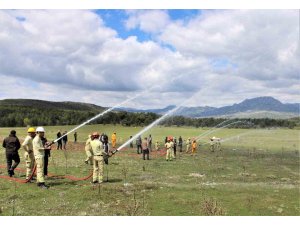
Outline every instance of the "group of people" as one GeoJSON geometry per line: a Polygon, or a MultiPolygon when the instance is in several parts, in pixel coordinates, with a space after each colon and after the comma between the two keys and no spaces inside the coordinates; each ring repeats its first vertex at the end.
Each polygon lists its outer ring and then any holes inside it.
{"type": "Polygon", "coordinates": [[[33,173],[34,166],[36,163],[36,172],[37,176],[36,179],[38,187],[47,189],[49,187],[45,183],[45,176],[48,172],[48,159],[50,156],[51,145],[47,140],[45,136],[45,131],[43,127],[38,127],[37,129],[30,127],[27,131],[27,135],[22,145],[16,135],[16,131],[14,130],[11,131],[8,137],[5,138],[2,145],[6,150],[7,168],[8,174],[11,178],[14,174],[14,171],[17,167],[20,162],[20,159],[18,151],[22,147],[24,151],[24,156],[26,164],[26,180],[30,181],[30,179],[33,173]]]}
{"type": "MultiPolygon", "coordinates": [[[[11,131],[8,137],[4,139],[3,146],[6,150],[7,168],[8,174],[11,178],[14,174],[14,171],[20,162],[20,159],[18,151],[22,147],[24,151],[24,156],[26,164],[26,180],[30,181],[33,171],[35,163],[36,165],[37,183],[38,187],[45,188],[49,188],[45,183],[45,177],[48,173],[48,160],[51,155],[51,145],[47,140],[45,136],[45,129],[41,127],[36,128],[30,127],[27,131],[27,135],[23,143],[21,145],[15,130],[11,131]]],[[[113,154],[109,149],[109,140],[107,134],[103,133],[101,135],[97,132],[93,132],[86,141],[85,146],[85,150],[87,157],[84,162],[87,164],[93,165],[93,179],[92,183],[94,184],[103,182],[103,173],[104,163],[108,165],[108,158],[113,154]]],[[[180,135],[177,142],[176,137],[169,136],[165,138],[166,158],[167,161],[171,161],[176,158],[177,146],[182,153],[183,149],[183,140],[180,135]]],[[[151,134],[142,140],[140,135],[136,140],[137,154],[143,154],[143,160],[149,160],[149,156],[152,149],[152,137],[151,134]]],[[[62,134],[58,130],[57,137],[57,149],[66,150],[67,138],[67,130],[62,134]]],[[[197,143],[195,139],[188,138],[186,141],[186,153],[195,154],[197,149],[197,143]]],[[[221,150],[221,139],[214,137],[210,139],[210,149],[213,153],[216,150],[221,150]]],[[[116,132],[114,132],[111,137],[112,148],[115,149],[117,140],[116,132]]],[[[158,151],[160,146],[157,140],[154,147],[158,151]]],[[[74,142],[77,142],[77,134],[75,131],[74,136],[74,142]]],[[[129,147],[133,148],[133,142],[131,142],[129,147]]],[[[131,135],[129,139],[133,139],[131,135]]]]}

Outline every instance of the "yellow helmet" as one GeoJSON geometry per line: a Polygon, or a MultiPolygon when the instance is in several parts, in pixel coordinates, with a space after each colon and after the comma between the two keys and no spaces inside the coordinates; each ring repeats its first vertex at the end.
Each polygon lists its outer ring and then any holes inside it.
{"type": "Polygon", "coordinates": [[[35,133],[35,128],[31,127],[29,127],[27,131],[29,133],[35,133]]]}

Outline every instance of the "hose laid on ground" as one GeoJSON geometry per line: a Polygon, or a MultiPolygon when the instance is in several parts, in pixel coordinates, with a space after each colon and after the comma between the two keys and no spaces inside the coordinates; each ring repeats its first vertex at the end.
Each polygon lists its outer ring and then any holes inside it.
{"type": "MultiPolygon", "coordinates": [[[[23,179],[12,177],[1,175],[0,174],[0,178],[13,181],[24,184],[30,182],[30,181],[33,177],[36,171],[36,165],[35,163],[32,173],[29,178],[24,180],[25,179],[23,179]]],[[[19,169],[21,168],[16,168],[15,170],[19,171],[23,171],[25,170],[19,169]]],[[[0,168],[6,168],[6,166],[0,165],[0,168]]]]}

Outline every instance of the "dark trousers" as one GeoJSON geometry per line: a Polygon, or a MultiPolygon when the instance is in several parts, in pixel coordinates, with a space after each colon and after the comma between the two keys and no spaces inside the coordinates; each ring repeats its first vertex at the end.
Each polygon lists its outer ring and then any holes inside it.
{"type": "Polygon", "coordinates": [[[57,150],[61,149],[62,151],[62,142],[60,141],[57,142],[58,146],[57,144],[57,150]]]}
{"type": "Polygon", "coordinates": [[[179,151],[182,152],[182,146],[183,148],[182,144],[179,144],[179,151]]]}
{"type": "MultiPolygon", "coordinates": [[[[108,155],[108,144],[106,143],[104,143],[104,150],[108,155]]],[[[108,158],[109,158],[107,155],[103,157],[105,164],[109,165],[108,164],[108,158]]]]}
{"type": "Polygon", "coordinates": [[[142,146],[141,145],[137,145],[137,153],[140,154],[139,148],[141,151],[142,154],[142,146]]]}
{"type": "Polygon", "coordinates": [[[174,146],[174,156],[176,156],[176,146],[174,146]]]}
{"type": "Polygon", "coordinates": [[[145,156],[147,156],[147,160],[149,160],[149,149],[144,149],[143,152],[143,160],[145,160],[145,156]]]}
{"type": "Polygon", "coordinates": [[[63,149],[66,150],[66,147],[67,141],[63,141],[63,149]]]}
{"type": "Polygon", "coordinates": [[[44,175],[48,175],[48,163],[50,155],[50,150],[45,150],[44,163],[44,175]]]}
{"type": "Polygon", "coordinates": [[[13,170],[17,167],[20,162],[20,158],[18,152],[6,152],[7,165],[7,169],[8,171],[13,170]]]}

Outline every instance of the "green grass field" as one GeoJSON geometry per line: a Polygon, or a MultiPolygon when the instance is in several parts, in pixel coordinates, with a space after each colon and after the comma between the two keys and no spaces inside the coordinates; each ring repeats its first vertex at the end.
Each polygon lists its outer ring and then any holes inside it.
{"type": "MultiPolygon", "coordinates": [[[[91,186],[90,180],[82,181],[74,181],[53,177],[47,178],[47,183],[51,186],[49,190],[38,189],[34,183],[26,184],[21,184],[6,180],[0,178],[0,215],[166,215],[300,215],[299,170],[299,130],[281,129],[262,130],[232,129],[221,129],[199,140],[201,144],[195,157],[185,153],[178,154],[176,160],[169,162],[165,161],[164,155],[153,152],[150,156],[151,160],[145,161],[137,154],[135,149],[125,149],[111,158],[109,165],[105,167],[105,182],[99,186],[91,186]],[[217,136],[229,140],[222,143],[222,152],[210,152],[206,143],[209,136],[217,136]]],[[[53,150],[49,165],[49,173],[57,175],[73,175],[79,177],[84,177],[90,172],[91,166],[84,164],[85,155],[84,148],[84,142],[88,134],[94,131],[106,132],[110,137],[113,131],[117,132],[119,146],[130,137],[143,128],[139,127],[133,128],[128,127],[105,125],[89,125],[78,130],[79,143],[73,144],[73,134],[69,136],[68,148],[66,152],[53,150]]],[[[145,134],[152,134],[154,141],[159,140],[161,144],[167,135],[189,137],[195,137],[208,130],[185,127],[181,128],[173,127],[155,127],[145,134]]],[[[58,128],[62,131],[72,129],[71,125],[63,127],[46,127],[46,135],[49,140],[55,139],[58,128]]],[[[10,128],[0,128],[0,141],[9,133],[10,128]]],[[[26,128],[17,128],[17,135],[22,140],[26,134],[26,128]]],[[[5,165],[5,155],[2,148],[0,154],[0,165],[5,165]]],[[[21,162],[19,168],[25,168],[22,149],[20,150],[21,162]]],[[[16,177],[24,178],[23,172],[17,172],[16,177]]],[[[0,169],[0,175],[6,175],[6,169],[0,169]]]]}

